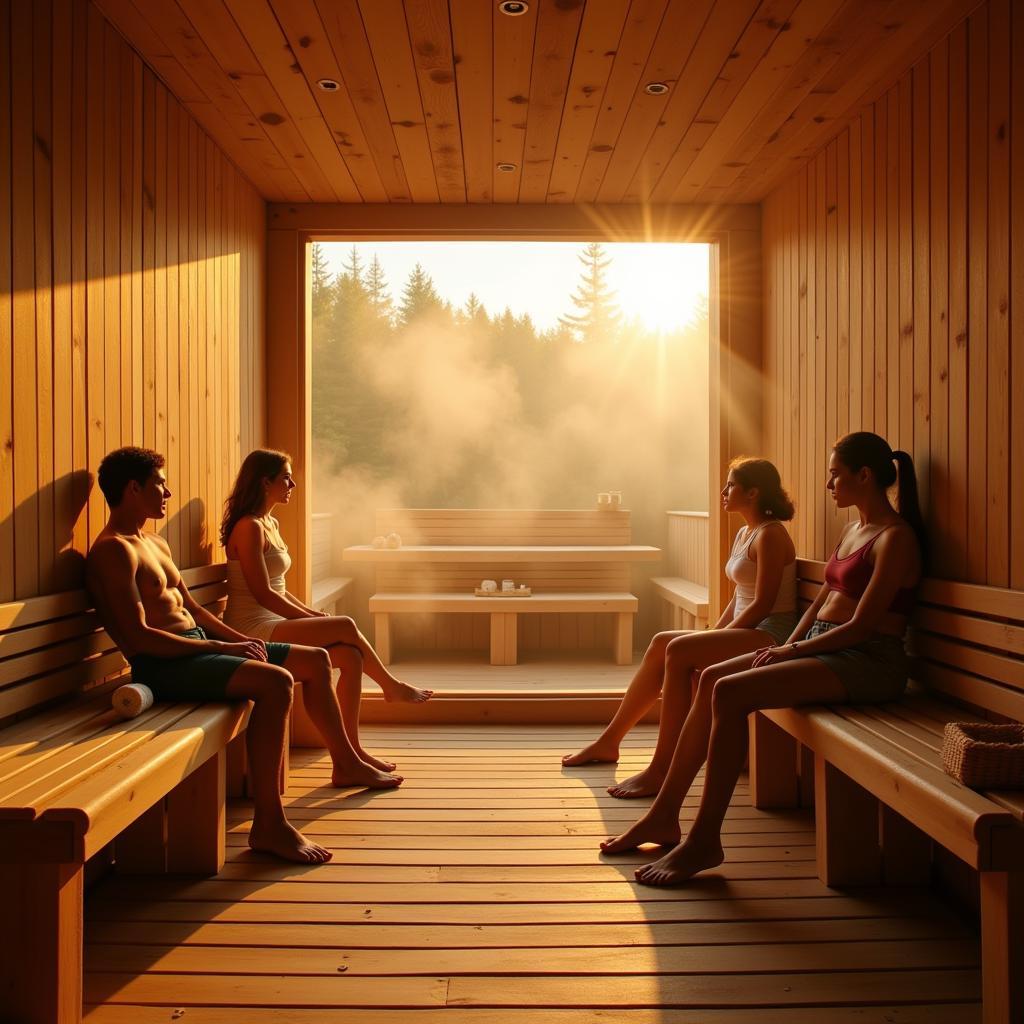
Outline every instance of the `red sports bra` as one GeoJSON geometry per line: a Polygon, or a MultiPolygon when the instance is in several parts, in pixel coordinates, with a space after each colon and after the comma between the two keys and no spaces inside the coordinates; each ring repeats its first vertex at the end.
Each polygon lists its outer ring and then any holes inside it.
{"type": "MultiPolygon", "coordinates": [[[[831,590],[844,594],[856,600],[861,598],[868,586],[874,567],[867,557],[876,541],[890,527],[885,527],[860,548],[843,558],[838,557],[839,544],[825,567],[825,581],[831,590]]],[[[908,616],[914,607],[916,587],[904,587],[897,591],[889,607],[889,612],[908,616]]]]}

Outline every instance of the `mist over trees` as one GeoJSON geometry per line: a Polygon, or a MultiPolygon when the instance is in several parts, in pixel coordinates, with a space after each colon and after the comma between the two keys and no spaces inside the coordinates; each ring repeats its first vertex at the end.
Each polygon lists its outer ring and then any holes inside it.
{"type": "MultiPolygon", "coordinates": [[[[598,490],[622,489],[628,507],[659,515],[671,507],[707,507],[707,309],[701,309],[683,332],[657,334],[623,316],[606,276],[612,258],[601,244],[581,246],[579,287],[565,298],[565,313],[553,328],[539,330],[528,314],[486,309],[474,293],[458,308],[438,293],[428,268],[418,263],[405,282],[388,282],[376,254],[366,259],[367,246],[349,248],[340,272],[331,275],[322,247],[313,245],[313,325],[312,424],[317,471],[345,488],[374,491],[365,501],[385,500],[415,507],[590,507],[598,490]]],[[[338,489],[317,482],[317,505],[328,511],[338,489]]]]}

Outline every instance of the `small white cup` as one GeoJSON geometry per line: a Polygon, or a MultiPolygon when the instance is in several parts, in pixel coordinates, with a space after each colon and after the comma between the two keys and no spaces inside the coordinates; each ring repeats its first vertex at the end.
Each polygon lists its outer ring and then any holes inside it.
{"type": "Polygon", "coordinates": [[[515,590],[515,585],[513,580],[509,579],[504,579],[501,583],[501,590],[504,592],[511,592],[515,590]]]}
{"type": "Polygon", "coordinates": [[[598,506],[608,506],[611,502],[611,496],[609,492],[600,492],[597,496],[597,502],[598,506]]]}
{"type": "Polygon", "coordinates": [[[490,579],[483,579],[480,589],[488,593],[497,591],[498,587],[497,581],[490,579]]]}

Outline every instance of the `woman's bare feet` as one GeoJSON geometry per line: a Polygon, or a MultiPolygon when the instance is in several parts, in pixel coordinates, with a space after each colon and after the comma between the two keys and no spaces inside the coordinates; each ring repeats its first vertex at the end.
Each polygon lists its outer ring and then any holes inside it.
{"type": "Polygon", "coordinates": [[[645,885],[662,887],[681,884],[699,872],[716,867],[724,862],[724,853],[720,844],[705,847],[688,838],[686,842],[680,844],[659,859],[637,869],[635,875],[637,881],[645,885]]]}
{"type": "Polygon", "coordinates": [[[382,687],[385,701],[390,702],[420,703],[428,701],[433,696],[434,690],[420,689],[399,680],[382,687]]]}
{"type": "Polygon", "coordinates": [[[594,763],[613,763],[619,761],[619,746],[603,738],[599,738],[575,754],[565,755],[561,760],[562,766],[571,767],[594,763]]]}
{"type": "Polygon", "coordinates": [[[381,771],[388,773],[393,772],[397,766],[396,763],[377,758],[360,748],[356,750],[359,757],[363,762],[376,768],[381,771]]]}
{"type": "Polygon", "coordinates": [[[621,799],[633,799],[657,794],[664,780],[664,775],[654,770],[650,765],[647,769],[623,781],[608,787],[607,792],[614,797],[621,799]]]}
{"type": "Polygon", "coordinates": [[[613,854],[631,851],[646,843],[664,846],[674,846],[680,842],[681,832],[678,820],[662,819],[645,815],[620,836],[610,838],[599,845],[603,853],[613,854]]]}
{"type": "Polygon", "coordinates": [[[283,820],[271,825],[254,823],[248,838],[248,844],[255,851],[267,853],[287,861],[305,864],[322,864],[332,859],[332,853],[307,839],[287,821],[283,820]]]}
{"type": "Polygon", "coordinates": [[[360,762],[356,764],[337,767],[332,770],[332,785],[338,788],[359,787],[374,789],[387,789],[396,788],[404,781],[404,777],[390,774],[364,762],[360,762]]]}

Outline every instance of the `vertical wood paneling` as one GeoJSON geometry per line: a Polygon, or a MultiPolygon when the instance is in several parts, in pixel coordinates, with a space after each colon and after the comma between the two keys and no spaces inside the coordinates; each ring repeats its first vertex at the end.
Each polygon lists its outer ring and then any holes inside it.
{"type": "Polygon", "coordinates": [[[1024,493],[1016,467],[1024,450],[1024,195],[1019,183],[1024,166],[1024,71],[1014,59],[1024,49],[1024,13],[1008,0],[989,0],[954,30],[764,202],[765,271],[771,282],[764,311],[766,391],[773,396],[773,412],[764,418],[767,451],[791,474],[799,511],[794,533],[801,555],[824,558],[833,537],[820,501],[820,479],[834,432],[869,428],[913,454],[932,540],[934,574],[1000,586],[1024,585],[1024,527],[1013,513],[1024,493]],[[794,250],[792,274],[772,254],[794,250]]]}
{"type": "Polygon", "coordinates": [[[254,370],[262,356],[265,206],[253,188],[195,126],[193,119],[87,0],[49,0],[10,4],[0,1],[0,239],[0,529],[0,601],[79,586],[80,554],[105,522],[106,508],[97,486],[86,482],[105,452],[123,443],[154,445],[166,454],[174,497],[166,533],[183,567],[216,556],[216,519],[226,486],[246,450],[263,440],[262,375],[254,370]],[[202,473],[191,479],[193,450],[202,461],[202,473]],[[203,366],[202,378],[190,380],[192,365],[203,366]],[[204,284],[201,292],[188,288],[192,278],[204,284]],[[204,425],[201,447],[194,428],[204,425]]]}

